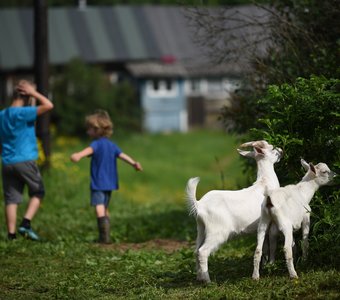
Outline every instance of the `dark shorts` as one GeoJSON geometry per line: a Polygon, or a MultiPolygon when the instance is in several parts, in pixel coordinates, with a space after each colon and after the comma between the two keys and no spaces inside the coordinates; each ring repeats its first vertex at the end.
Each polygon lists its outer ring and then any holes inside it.
{"type": "Polygon", "coordinates": [[[45,193],[44,187],[41,174],[35,161],[28,161],[24,162],[2,166],[2,177],[4,197],[6,205],[9,204],[18,204],[22,202],[24,186],[28,186],[28,193],[30,197],[36,196],[41,199],[44,197],[45,193]]]}
{"type": "Polygon", "coordinates": [[[107,208],[109,204],[111,196],[111,191],[99,191],[91,190],[91,206],[102,205],[104,205],[106,209],[107,208]]]}

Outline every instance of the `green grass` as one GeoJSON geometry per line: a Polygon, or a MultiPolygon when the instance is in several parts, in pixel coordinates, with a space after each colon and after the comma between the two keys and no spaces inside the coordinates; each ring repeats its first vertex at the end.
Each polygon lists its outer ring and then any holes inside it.
{"type": "MultiPolygon", "coordinates": [[[[338,267],[319,263],[323,268],[317,267],[311,262],[298,262],[296,267],[300,276],[299,280],[291,281],[288,277],[281,253],[277,264],[262,271],[263,278],[258,282],[251,281],[252,259],[255,243],[255,236],[245,236],[231,241],[210,258],[209,263],[212,284],[207,286],[199,285],[195,279],[195,263],[193,251],[195,235],[195,220],[188,216],[184,199],[184,188],[189,177],[201,176],[198,192],[199,196],[214,188],[244,186],[244,181],[236,148],[236,139],[219,132],[199,131],[187,134],[117,136],[116,140],[123,151],[137,159],[143,164],[144,172],[139,174],[123,162],[119,164],[121,190],[114,194],[110,203],[113,245],[103,246],[92,242],[97,236],[95,214],[89,204],[89,160],[85,159],[76,165],[69,162],[69,156],[73,151],[81,149],[86,143],[68,139],[57,139],[54,143],[53,168],[44,174],[47,196],[32,225],[43,238],[42,242],[30,242],[19,237],[15,242],[7,242],[4,217],[0,214],[0,299],[194,299],[340,299],[340,276],[338,267]]],[[[27,198],[17,213],[21,219],[27,198]]]]}

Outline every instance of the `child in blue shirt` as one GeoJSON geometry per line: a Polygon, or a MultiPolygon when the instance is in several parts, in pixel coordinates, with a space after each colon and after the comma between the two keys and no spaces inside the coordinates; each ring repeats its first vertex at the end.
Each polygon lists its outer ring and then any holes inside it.
{"type": "Polygon", "coordinates": [[[112,190],[118,190],[117,158],[121,159],[134,167],[136,171],[142,171],[142,167],[140,163],[136,161],[126,154],[122,152],[120,148],[108,138],[112,135],[113,129],[113,125],[107,112],[102,110],[97,110],[96,112],[86,117],[86,121],[87,133],[93,140],[90,145],[81,151],[71,154],[71,161],[77,162],[84,157],[91,156],[91,167],[90,171],[91,179],[90,187],[91,193],[91,205],[95,207],[99,233],[99,243],[110,243],[110,224],[108,211],[108,207],[112,190]]]}
{"type": "Polygon", "coordinates": [[[39,240],[39,236],[31,229],[31,221],[37,212],[45,193],[42,178],[36,163],[38,156],[37,142],[35,132],[35,122],[38,116],[50,111],[53,107],[52,102],[47,98],[35,90],[34,85],[22,79],[15,88],[11,105],[7,108],[0,111],[0,139],[2,162],[2,178],[5,206],[5,210],[8,233],[8,239],[12,240],[16,238],[16,227],[17,207],[22,202],[22,198],[24,187],[27,186],[30,199],[26,212],[18,230],[20,234],[33,240],[39,240]],[[35,98],[38,102],[38,106],[31,106],[30,99],[35,98]]]}

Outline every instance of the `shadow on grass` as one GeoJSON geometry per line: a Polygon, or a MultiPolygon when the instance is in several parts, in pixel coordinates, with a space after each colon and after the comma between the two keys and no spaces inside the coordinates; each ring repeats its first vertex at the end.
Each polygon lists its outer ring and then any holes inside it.
{"type": "Polygon", "coordinates": [[[216,284],[223,284],[227,282],[233,284],[238,283],[241,279],[250,278],[252,269],[252,257],[246,256],[240,258],[230,257],[216,257],[212,256],[209,261],[209,271],[211,280],[211,284],[205,284],[196,280],[196,273],[194,265],[194,256],[192,256],[192,262],[187,261],[180,263],[180,266],[177,271],[169,272],[164,272],[156,274],[159,288],[172,289],[181,288],[190,286],[199,288],[216,284]]]}
{"type": "Polygon", "coordinates": [[[194,218],[190,217],[185,210],[173,209],[163,210],[158,212],[150,211],[145,211],[142,213],[136,213],[133,217],[129,216],[126,217],[122,216],[115,216],[111,217],[111,237],[116,242],[122,242],[139,243],[157,239],[170,239],[188,241],[195,239],[196,231],[196,224],[194,218]]]}
{"type": "MultiPolygon", "coordinates": [[[[253,250],[255,247],[255,236],[250,235],[248,236],[241,236],[231,240],[220,248],[216,253],[210,256],[209,261],[209,272],[212,284],[222,285],[227,283],[232,284],[238,284],[240,280],[251,280],[253,268],[253,250]]],[[[159,287],[166,288],[181,288],[186,286],[201,287],[207,286],[196,280],[195,261],[193,250],[180,250],[181,258],[181,262],[177,271],[160,273],[156,277],[163,279],[159,281],[159,287]]],[[[278,249],[276,262],[273,264],[267,264],[260,270],[262,279],[269,278],[278,278],[285,279],[289,282],[290,281],[282,249],[278,249]]],[[[340,269],[339,266],[331,265],[327,264],[320,268],[308,260],[304,261],[298,258],[295,264],[296,269],[299,275],[303,278],[303,274],[317,271],[317,270],[326,272],[332,270],[336,271],[340,269]]]]}
{"type": "MultiPolygon", "coordinates": [[[[252,269],[252,262],[253,260],[251,251],[248,250],[253,244],[253,238],[246,236],[231,241],[225,245],[224,245],[214,254],[209,257],[209,271],[212,282],[211,284],[236,283],[245,278],[250,278],[252,269]]],[[[174,254],[177,266],[178,267],[171,271],[155,273],[159,288],[172,289],[181,288],[190,286],[195,287],[200,287],[209,286],[196,280],[195,260],[194,247],[181,249],[174,254]]]]}
{"type": "MultiPolygon", "coordinates": [[[[158,212],[154,207],[149,210],[137,211],[133,218],[130,213],[127,217],[116,215],[112,220],[112,239],[119,243],[123,242],[132,243],[143,243],[157,239],[170,239],[180,241],[190,241],[191,247],[180,250],[179,267],[174,271],[159,273],[155,274],[158,280],[159,286],[165,288],[178,288],[190,285],[199,286],[203,286],[196,279],[194,248],[194,241],[196,237],[196,223],[194,218],[189,216],[185,209],[175,209],[172,207],[168,209],[161,208],[158,212]]],[[[210,256],[209,261],[209,271],[212,282],[217,284],[230,283],[235,284],[241,279],[251,279],[253,267],[253,258],[256,242],[256,234],[238,237],[229,241],[217,251],[217,253],[210,256]]],[[[288,277],[288,274],[282,249],[283,245],[282,237],[278,240],[277,259],[275,264],[265,266],[261,271],[261,277],[288,277]]],[[[308,260],[305,262],[298,258],[295,265],[298,273],[309,272],[315,270],[315,264],[308,260]]],[[[300,237],[295,238],[298,241],[300,237]]]]}

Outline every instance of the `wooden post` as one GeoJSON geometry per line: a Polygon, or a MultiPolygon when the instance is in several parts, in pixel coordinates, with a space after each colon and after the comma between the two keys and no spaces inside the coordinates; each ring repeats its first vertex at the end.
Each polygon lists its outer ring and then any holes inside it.
{"type": "MultiPolygon", "coordinates": [[[[37,85],[37,90],[44,95],[48,97],[49,81],[49,66],[48,43],[48,14],[47,5],[45,0],[34,0],[34,71],[35,81],[37,85]]],[[[50,126],[50,113],[48,112],[39,117],[37,123],[37,135],[41,142],[46,160],[45,166],[49,167],[51,153],[49,124],[50,126]]]]}

